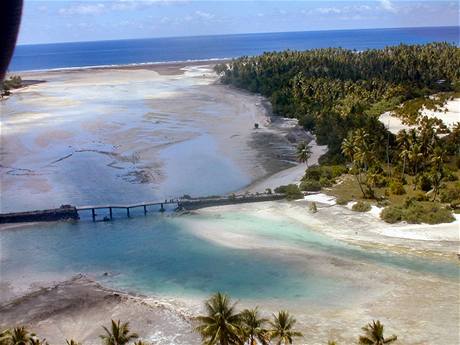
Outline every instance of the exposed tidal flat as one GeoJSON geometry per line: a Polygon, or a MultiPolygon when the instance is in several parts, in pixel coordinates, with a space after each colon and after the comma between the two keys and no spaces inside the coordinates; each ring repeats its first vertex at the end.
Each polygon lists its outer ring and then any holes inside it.
{"type": "MultiPolygon", "coordinates": [[[[112,318],[126,320],[144,338],[159,344],[198,344],[200,339],[192,331],[191,318],[201,312],[203,298],[216,291],[223,291],[240,300],[240,307],[259,305],[267,313],[287,308],[296,316],[309,344],[324,344],[329,339],[337,339],[339,343],[354,343],[361,326],[372,319],[380,319],[390,331],[397,334],[401,344],[458,344],[459,304],[459,265],[454,256],[459,241],[419,241],[365,232],[370,227],[378,227],[376,221],[354,218],[339,207],[319,208],[318,214],[310,215],[306,203],[270,202],[261,204],[210,208],[182,216],[167,213],[94,223],[84,219],[77,223],[37,224],[0,231],[1,327],[24,323],[52,343],[62,343],[64,338],[74,338],[86,344],[99,343],[100,325],[112,318]]],[[[265,186],[264,176],[276,173],[291,166],[289,144],[282,134],[290,124],[270,124],[261,98],[215,84],[216,78],[210,66],[191,66],[164,65],[153,68],[92,69],[33,73],[30,78],[47,81],[21,90],[2,103],[2,211],[58,206],[62,203],[85,204],[134,202],[180,196],[185,193],[194,195],[219,194],[243,189],[248,185],[265,186]],[[255,122],[262,124],[259,131],[252,129],[255,122]]]]}
{"type": "Polygon", "coordinates": [[[283,129],[268,123],[261,97],[251,95],[216,84],[216,77],[211,66],[188,66],[173,64],[146,68],[88,69],[24,74],[24,78],[47,80],[20,90],[1,104],[2,148],[1,168],[2,190],[2,212],[56,207],[64,203],[80,205],[111,203],[128,203],[178,197],[186,193],[196,196],[222,194],[240,189],[257,179],[292,165],[289,161],[289,152],[293,153],[292,145],[279,133],[283,129]],[[254,123],[259,123],[261,129],[255,134],[254,123]]]}

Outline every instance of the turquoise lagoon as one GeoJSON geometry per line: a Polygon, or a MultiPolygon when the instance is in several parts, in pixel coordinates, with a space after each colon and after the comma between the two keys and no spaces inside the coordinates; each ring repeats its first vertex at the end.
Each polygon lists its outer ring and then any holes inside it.
{"type": "Polygon", "coordinates": [[[170,211],[164,214],[140,215],[127,219],[120,214],[118,219],[111,222],[92,222],[86,218],[79,222],[35,225],[29,228],[0,231],[0,273],[2,280],[14,282],[20,276],[59,276],[64,279],[78,273],[86,273],[108,286],[136,293],[176,297],[202,297],[216,291],[224,291],[237,298],[248,299],[297,299],[337,303],[345,298],[359,292],[360,287],[345,278],[340,279],[315,268],[316,263],[332,257],[338,262],[348,262],[348,270],[353,270],[353,263],[364,263],[417,273],[430,274],[446,279],[459,279],[459,267],[455,262],[436,261],[380,251],[372,251],[332,239],[316,232],[301,224],[285,220],[267,220],[250,214],[229,212],[216,215],[173,215],[170,211]],[[227,231],[233,234],[247,236],[251,242],[276,244],[279,248],[240,248],[217,243],[198,236],[193,228],[204,226],[218,232],[227,231]]]}

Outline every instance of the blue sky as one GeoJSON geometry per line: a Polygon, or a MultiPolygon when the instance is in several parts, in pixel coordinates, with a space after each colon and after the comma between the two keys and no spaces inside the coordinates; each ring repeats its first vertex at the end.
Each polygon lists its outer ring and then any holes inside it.
{"type": "Polygon", "coordinates": [[[344,29],[401,27],[434,26],[459,26],[459,5],[457,0],[437,1],[380,0],[364,1],[308,1],[272,0],[234,1],[152,0],[148,1],[126,0],[109,1],[99,0],[84,1],[62,0],[49,1],[41,0],[25,0],[24,14],[18,44],[25,44],[138,38],[242,33],[298,31],[344,29]]]}

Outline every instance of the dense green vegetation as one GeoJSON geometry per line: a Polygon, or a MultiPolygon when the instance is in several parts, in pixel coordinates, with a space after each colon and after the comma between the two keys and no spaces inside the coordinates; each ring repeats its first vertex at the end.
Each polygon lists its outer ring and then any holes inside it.
{"type": "MultiPolygon", "coordinates": [[[[450,131],[440,119],[421,116],[421,108],[438,109],[449,99],[460,96],[460,48],[446,43],[433,43],[424,45],[404,45],[360,52],[337,48],[312,50],[303,52],[291,51],[268,53],[255,57],[243,57],[215,67],[220,74],[222,82],[262,94],[270,99],[275,113],[282,116],[298,118],[300,125],[316,134],[318,144],[327,144],[329,152],[321,158],[322,167],[309,167],[300,186],[303,191],[317,191],[323,188],[335,188],[338,176],[346,172],[353,177],[360,192],[341,196],[341,203],[358,198],[372,200],[381,205],[391,204],[406,211],[412,221],[422,222],[425,218],[415,209],[436,210],[458,207],[459,186],[451,183],[458,178],[460,163],[460,122],[450,131]],[[392,135],[378,119],[381,114],[391,109],[406,122],[417,127],[403,132],[392,135]],[[400,196],[407,195],[412,197],[415,192],[423,192],[429,201],[449,204],[431,207],[408,205],[400,196]],[[413,219],[413,214],[420,215],[419,219],[413,219]]],[[[310,151],[306,144],[300,143],[297,152],[299,161],[305,161],[310,151]]],[[[429,221],[451,221],[451,216],[440,210],[444,217],[429,216],[429,221]]],[[[409,218],[403,215],[400,220],[409,218]]]]}
{"type": "Polygon", "coordinates": [[[301,192],[299,188],[296,184],[290,184],[288,185],[280,186],[274,189],[275,193],[280,193],[285,195],[288,200],[294,200],[303,198],[303,194],[301,192]]]}
{"type": "Polygon", "coordinates": [[[442,92],[460,91],[460,49],[447,43],[434,43],[425,45],[403,45],[377,50],[368,50],[360,52],[337,48],[319,49],[300,52],[296,51],[288,51],[277,53],[267,53],[254,57],[244,57],[234,60],[229,64],[216,65],[216,71],[222,75],[222,82],[262,94],[270,99],[275,113],[287,117],[297,118],[304,127],[316,134],[318,143],[329,145],[329,158],[339,155],[342,141],[346,138],[350,130],[361,128],[374,132],[376,136],[385,135],[384,127],[376,118],[384,111],[393,109],[405,101],[422,98],[428,100],[427,96],[442,92]]]}
{"type": "Polygon", "coordinates": [[[366,212],[371,210],[371,205],[367,202],[360,200],[358,201],[352,206],[352,210],[358,212],[366,212]]]}
{"type": "MultiPolygon", "coordinates": [[[[296,339],[303,337],[302,333],[296,330],[296,319],[287,311],[280,311],[272,316],[271,320],[263,317],[258,307],[251,309],[245,309],[239,313],[236,309],[236,303],[232,303],[230,297],[221,293],[216,293],[205,302],[205,308],[206,314],[196,317],[197,326],[195,330],[201,336],[203,345],[268,345],[272,344],[281,345],[294,344],[296,339]]],[[[110,328],[103,326],[103,333],[99,336],[103,345],[151,345],[149,343],[139,339],[139,334],[130,331],[129,323],[111,320],[110,328]]],[[[24,326],[3,330],[0,334],[0,345],[48,345],[47,341],[29,332],[24,326]]],[[[383,334],[384,328],[380,321],[373,321],[362,328],[363,334],[358,339],[358,345],[379,345],[392,343],[398,338],[394,335],[386,339],[383,334]]],[[[66,341],[67,345],[82,345],[76,341],[72,339],[66,341]]],[[[327,345],[338,344],[334,341],[329,341],[327,345]]]]}

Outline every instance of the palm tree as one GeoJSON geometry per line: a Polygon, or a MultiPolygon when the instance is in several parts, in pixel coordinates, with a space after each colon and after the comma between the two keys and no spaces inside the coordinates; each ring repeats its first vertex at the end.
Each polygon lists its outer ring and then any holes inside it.
{"type": "Polygon", "coordinates": [[[259,311],[257,307],[253,309],[245,309],[241,314],[241,326],[242,332],[244,336],[245,341],[247,341],[249,345],[256,345],[259,343],[264,345],[268,344],[268,331],[262,327],[268,320],[261,317],[259,311]]]}
{"type": "Polygon", "coordinates": [[[146,342],[141,340],[136,341],[138,342],[134,342],[134,345],[148,345],[150,344],[146,342]]]}
{"type": "Polygon", "coordinates": [[[6,329],[0,333],[0,345],[6,345],[10,344],[11,331],[10,329],[6,329]]]}
{"type": "Polygon", "coordinates": [[[67,338],[66,340],[66,344],[69,345],[82,345],[82,344],[72,339],[68,340],[67,338]]]}
{"type": "Polygon", "coordinates": [[[286,311],[280,311],[277,315],[273,314],[274,320],[269,322],[271,326],[270,333],[270,338],[277,340],[277,345],[282,345],[293,344],[293,337],[299,337],[304,336],[299,332],[294,330],[293,328],[297,320],[286,311]]]}
{"type": "Polygon", "coordinates": [[[29,340],[29,345],[48,345],[46,339],[41,339],[41,340],[37,337],[35,336],[31,336],[29,340]]]}
{"type": "Polygon", "coordinates": [[[409,136],[406,130],[402,129],[404,130],[399,131],[397,137],[396,136],[396,141],[398,144],[400,151],[399,156],[403,161],[402,173],[402,177],[404,180],[405,173],[406,163],[410,155],[410,145],[409,136]]]}
{"type": "Polygon", "coordinates": [[[4,331],[0,334],[0,344],[5,345],[27,345],[33,335],[34,334],[30,334],[28,330],[24,327],[17,327],[12,329],[8,329],[4,331]]]}
{"type": "Polygon", "coordinates": [[[235,310],[235,304],[232,304],[230,298],[225,294],[218,292],[205,302],[206,315],[198,316],[197,319],[200,324],[195,329],[202,337],[204,344],[211,345],[217,344],[224,345],[241,344],[240,333],[241,316],[235,310]]]}
{"type": "Polygon", "coordinates": [[[347,157],[350,161],[351,162],[353,162],[353,158],[355,154],[355,146],[353,140],[353,136],[350,134],[348,137],[343,140],[341,147],[342,152],[346,158],[347,157]]]}
{"type": "Polygon", "coordinates": [[[444,177],[444,157],[445,151],[439,146],[434,149],[431,158],[430,156],[431,169],[430,176],[433,188],[433,200],[434,202],[440,190],[441,183],[444,177]]]}
{"type": "Polygon", "coordinates": [[[361,329],[366,333],[359,337],[359,345],[382,345],[391,343],[397,340],[396,334],[388,338],[384,338],[383,333],[384,327],[379,320],[373,321],[361,329]]]}
{"type": "Polygon", "coordinates": [[[302,163],[306,163],[308,168],[308,161],[311,156],[312,152],[311,150],[311,146],[305,142],[301,142],[297,147],[297,160],[302,163]]]}
{"type": "Polygon", "coordinates": [[[130,341],[139,337],[136,333],[131,333],[129,329],[129,322],[121,323],[119,319],[117,322],[111,319],[111,330],[103,326],[104,331],[105,330],[106,334],[100,336],[104,344],[105,345],[125,345],[130,341]]]}
{"type": "Polygon", "coordinates": [[[357,130],[349,133],[348,137],[342,141],[341,148],[343,154],[349,159],[352,164],[352,171],[356,179],[360,189],[364,197],[366,197],[366,193],[363,188],[363,183],[361,175],[363,163],[366,155],[362,149],[364,140],[367,138],[367,134],[365,131],[357,130]]]}

